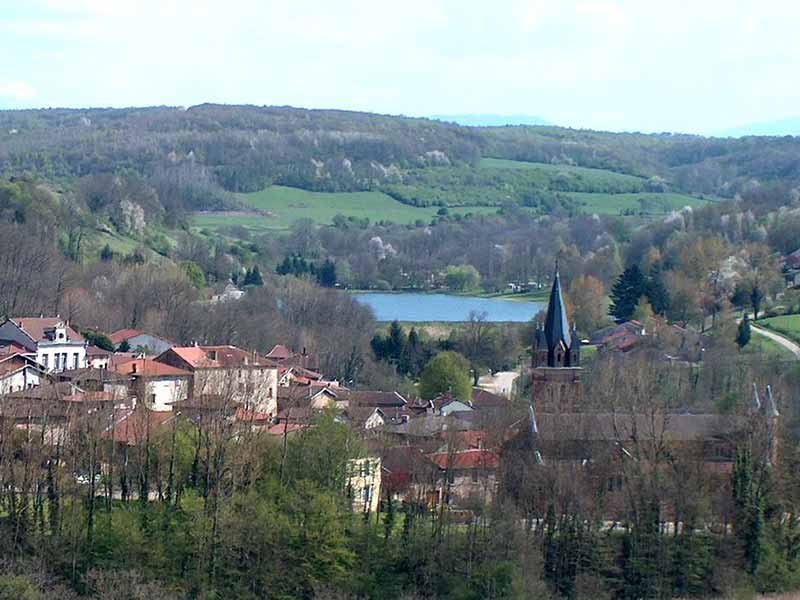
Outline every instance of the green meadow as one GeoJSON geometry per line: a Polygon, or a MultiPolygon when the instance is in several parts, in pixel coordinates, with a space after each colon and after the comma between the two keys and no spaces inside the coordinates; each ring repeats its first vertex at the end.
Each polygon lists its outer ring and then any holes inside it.
{"type": "Polygon", "coordinates": [[[800,344],[800,314],[794,315],[788,315],[772,317],[756,321],[757,325],[762,326],[781,334],[800,344]]]}
{"type": "MultiPolygon", "coordinates": [[[[381,192],[346,192],[338,193],[316,192],[281,186],[271,186],[258,192],[237,195],[239,199],[255,211],[251,213],[244,211],[231,211],[216,213],[199,213],[194,215],[193,224],[197,227],[213,229],[232,226],[241,226],[254,230],[287,230],[296,220],[309,219],[319,225],[331,224],[337,214],[360,219],[368,218],[370,222],[387,221],[400,224],[412,224],[419,220],[428,223],[436,214],[439,207],[414,207],[402,203],[381,192]]],[[[449,215],[472,213],[491,214],[496,213],[497,207],[454,207],[449,209],[449,215]]]]}
{"type": "Polygon", "coordinates": [[[564,193],[578,202],[583,212],[610,215],[619,215],[630,209],[636,213],[651,216],[665,215],[688,206],[699,209],[709,201],[688,195],[676,193],[622,193],[616,194],[604,193],[566,192],[564,193]]]}

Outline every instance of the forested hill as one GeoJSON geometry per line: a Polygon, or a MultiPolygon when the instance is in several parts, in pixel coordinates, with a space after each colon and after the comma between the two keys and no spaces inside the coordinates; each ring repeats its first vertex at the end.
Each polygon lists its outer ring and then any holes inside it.
{"type": "Polygon", "coordinates": [[[124,174],[141,178],[157,190],[160,204],[167,210],[219,209],[232,201],[226,193],[255,191],[274,184],[319,191],[358,191],[403,181],[410,169],[476,165],[480,157],[488,157],[599,168],[654,179],[670,190],[730,197],[754,181],[795,185],[800,183],[800,137],[727,139],[668,134],[654,135],[609,133],[540,126],[472,128],[432,120],[333,110],[311,110],[283,107],[227,106],[205,104],[189,108],[163,107],[115,109],[55,109],[0,112],[0,176],[8,177],[28,173],[38,179],[68,185],[88,176],[124,174]]]}

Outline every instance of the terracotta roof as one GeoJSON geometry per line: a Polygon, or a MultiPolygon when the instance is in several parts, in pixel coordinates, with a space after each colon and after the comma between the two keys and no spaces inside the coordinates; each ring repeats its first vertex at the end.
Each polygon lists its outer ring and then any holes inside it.
{"type": "Polygon", "coordinates": [[[113,352],[104,349],[94,345],[89,345],[86,349],[87,356],[109,356],[113,354],[113,352]]]}
{"type": "Polygon", "coordinates": [[[116,418],[116,422],[109,425],[101,435],[105,439],[112,439],[117,443],[134,446],[145,441],[149,432],[150,436],[169,423],[175,417],[174,413],[166,411],[152,411],[140,408],[128,410],[116,418]]]}
{"type": "Polygon", "coordinates": [[[61,400],[67,402],[110,402],[114,400],[114,396],[112,392],[106,391],[98,391],[92,392],[86,391],[88,392],[80,392],[68,395],[62,397],[61,400]]]}
{"type": "Polygon", "coordinates": [[[283,436],[284,433],[291,434],[306,429],[309,425],[297,423],[282,424],[282,423],[273,425],[265,429],[266,433],[275,436],[283,436]]]}
{"type": "Polygon", "coordinates": [[[479,388],[473,388],[471,405],[476,409],[494,408],[510,406],[510,401],[507,397],[489,392],[479,388]]]}
{"type": "Polygon", "coordinates": [[[21,354],[29,354],[31,355],[35,354],[27,348],[13,341],[0,343],[0,355],[21,354]]]}
{"type": "Polygon", "coordinates": [[[279,360],[286,359],[292,357],[293,353],[284,346],[277,343],[266,355],[267,358],[279,360]]]}
{"type": "Polygon", "coordinates": [[[173,347],[165,352],[172,351],[193,368],[218,368],[248,366],[271,366],[267,362],[256,354],[230,345],[215,345],[211,346],[193,346],[173,347]]]}
{"type": "Polygon", "coordinates": [[[440,453],[429,455],[429,459],[442,469],[455,469],[459,470],[470,469],[479,469],[483,468],[494,469],[498,467],[499,463],[499,457],[497,453],[491,450],[479,449],[466,450],[466,451],[451,453],[440,453]]]}
{"type": "Polygon", "coordinates": [[[82,336],[68,325],[66,320],[59,317],[18,317],[11,319],[15,324],[32,338],[35,342],[46,341],[49,339],[45,336],[45,330],[54,328],[58,323],[65,323],[69,341],[85,341],[82,336]]]}
{"type": "Polygon", "coordinates": [[[117,362],[112,365],[109,365],[109,369],[126,375],[130,375],[152,377],[187,377],[192,376],[190,372],[159,362],[152,358],[138,358],[121,362],[117,362]]]}
{"type": "Polygon", "coordinates": [[[122,342],[134,337],[145,334],[142,331],[128,328],[119,330],[113,333],[108,336],[112,343],[116,346],[120,345],[122,342]]]}
{"type": "Polygon", "coordinates": [[[0,376],[15,372],[27,365],[33,366],[33,360],[20,353],[15,353],[6,355],[0,356],[0,376]]]}
{"type": "Polygon", "coordinates": [[[46,400],[57,400],[76,393],[77,388],[70,383],[66,382],[61,382],[53,384],[43,384],[37,387],[8,393],[6,396],[8,398],[46,400]]]}
{"type": "Polygon", "coordinates": [[[84,382],[117,383],[127,383],[128,379],[122,374],[110,369],[81,368],[67,370],[56,373],[55,376],[58,380],[65,381],[69,381],[80,385],[84,382]]]}
{"type": "Polygon", "coordinates": [[[240,407],[235,410],[235,420],[252,422],[271,421],[273,416],[268,413],[264,413],[253,411],[240,407]]]}

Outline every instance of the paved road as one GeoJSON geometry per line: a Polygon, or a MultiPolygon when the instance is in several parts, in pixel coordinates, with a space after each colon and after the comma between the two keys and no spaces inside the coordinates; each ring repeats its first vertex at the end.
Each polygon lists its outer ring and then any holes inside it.
{"type": "Polygon", "coordinates": [[[482,376],[479,380],[478,387],[487,391],[510,398],[514,380],[521,374],[515,370],[509,372],[498,372],[493,376],[482,376]]]}
{"type": "Polygon", "coordinates": [[[772,340],[776,342],[791,352],[796,359],[800,360],[800,346],[791,340],[779,334],[767,329],[754,325],[751,321],[751,330],[756,333],[772,340]]]}

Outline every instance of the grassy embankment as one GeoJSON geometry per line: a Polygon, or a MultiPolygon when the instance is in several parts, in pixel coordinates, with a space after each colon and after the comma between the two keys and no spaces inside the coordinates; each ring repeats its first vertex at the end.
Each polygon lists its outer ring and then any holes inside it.
{"type": "Polygon", "coordinates": [[[761,326],[778,333],[800,344],[800,314],[788,315],[765,318],[755,321],[756,325],[761,326]]]}

